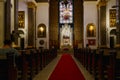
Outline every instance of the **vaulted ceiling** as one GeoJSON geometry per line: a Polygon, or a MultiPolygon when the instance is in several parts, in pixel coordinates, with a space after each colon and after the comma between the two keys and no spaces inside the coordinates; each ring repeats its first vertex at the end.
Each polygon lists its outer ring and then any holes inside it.
{"type": "MultiPolygon", "coordinates": [[[[37,2],[48,2],[50,0],[34,0],[37,2]]],[[[86,1],[98,1],[96,0],[83,0],[86,1]]]]}

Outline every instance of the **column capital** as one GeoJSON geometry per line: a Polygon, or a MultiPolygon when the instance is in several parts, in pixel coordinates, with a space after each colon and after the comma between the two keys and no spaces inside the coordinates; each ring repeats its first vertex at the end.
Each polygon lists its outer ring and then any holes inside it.
{"type": "Polygon", "coordinates": [[[107,1],[99,1],[97,5],[97,7],[106,6],[107,1]]]}
{"type": "Polygon", "coordinates": [[[6,2],[6,0],[0,0],[0,2],[6,2]]]}
{"type": "Polygon", "coordinates": [[[37,7],[35,3],[33,2],[27,2],[28,8],[36,8],[37,7]]]}

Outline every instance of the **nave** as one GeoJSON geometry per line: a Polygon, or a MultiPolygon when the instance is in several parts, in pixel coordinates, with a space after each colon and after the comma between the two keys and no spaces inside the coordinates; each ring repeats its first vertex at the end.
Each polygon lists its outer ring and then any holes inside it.
{"type": "MultiPolygon", "coordinates": [[[[4,56],[4,51],[0,52],[0,79],[7,80],[31,80],[35,79],[42,80],[42,78],[48,78],[54,69],[57,64],[57,62],[62,55],[57,52],[53,53],[51,49],[55,48],[58,50],[67,50],[74,49],[74,58],[78,61],[80,68],[83,73],[91,74],[95,80],[120,80],[120,38],[120,0],[0,0],[0,11],[1,9],[0,16],[0,48],[2,51],[4,44],[4,40],[8,39],[12,39],[12,47],[18,50],[21,56],[17,60],[17,65],[13,65],[13,55],[4,56]],[[89,52],[85,50],[87,43],[93,51],[89,52]],[[44,49],[43,53],[38,49],[44,49]],[[111,52],[111,50],[115,50],[115,52],[111,52]],[[31,47],[33,49],[27,49],[31,47]],[[52,67],[52,70],[49,68],[52,67]]],[[[87,80],[91,80],[86,74],[83,76],[87,76],[87,80]]],[[[61,52],[64,53],[66,52],[61,52]]]]}
{"type": "MultiPolygon", "coordinates": [[[[58,56],[44,68],[42,71],[39,72],[39,74],[35,76],[35,78],[33,80],[48,80],[49,77],[49,78],[53,71],[59,61],[62,55],[62,54],[58,54],[58,56]]],[[[94,80],[94,78],[82,65],[74,56],[73,54],[71,54],[72,57],[75,62],[77,64],[78,67],[84,76],[85,78],[85,80],[94,80]]],[[[64,53],[63,53],[64,54],[64,53]]],[[[69,53],[68,54],[69,54],[69,53]]]]}

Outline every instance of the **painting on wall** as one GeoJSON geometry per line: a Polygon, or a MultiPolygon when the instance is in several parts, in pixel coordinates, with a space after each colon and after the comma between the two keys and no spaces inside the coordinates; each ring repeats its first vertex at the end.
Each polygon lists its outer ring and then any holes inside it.
{"type": "Polygon", "coordinates": [[[46,36],[46,25],[42,23],[43,24],[39,24],[38,29],[38,33],[37,31],[38,35],[37,33],[39,39],[40,38],[45,38],[46,36]]]}
{"type": "Polygon", "coordinates": [[[110,15],[110,27],[116,27],[116,9],[110,9],[109,13],[110,15]]]}
{"type": "Polygon", "coordinates": [[[86,35],[87,33],[87,37],[96,37],[96,28],[94,24],[93,23],[89,23],[87,26],[86,31],[87,31],[86,35]]]}
{"type": "Polygon", "coordinates": [[[24,28],[25,26],[25,12],[23,11],[19,11],[18,14],[18,28],[24,28]]]}

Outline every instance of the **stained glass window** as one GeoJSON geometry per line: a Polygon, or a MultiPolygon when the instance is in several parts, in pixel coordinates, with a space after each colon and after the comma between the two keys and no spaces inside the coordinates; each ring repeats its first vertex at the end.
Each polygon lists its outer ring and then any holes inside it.
{"type": "Polygon", "coordinates": [[[59,22],[62,23],[72,23],[73,21],[73,5],[72,0],[60,0],[59,5],[59,22]]]}

